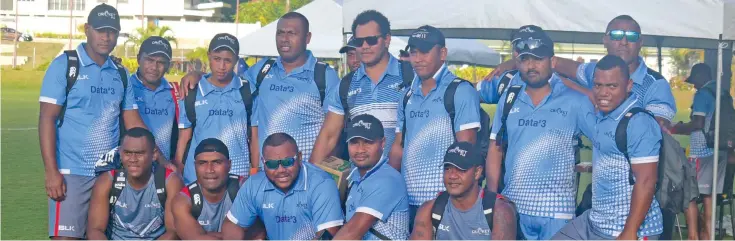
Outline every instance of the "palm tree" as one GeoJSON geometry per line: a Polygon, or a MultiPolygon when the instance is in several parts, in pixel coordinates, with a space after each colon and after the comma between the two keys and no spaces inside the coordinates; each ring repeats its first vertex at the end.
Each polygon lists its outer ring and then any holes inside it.
{"type": "Polygon", "coordinates": [[[136,28],[136,35],[132,35],[125,41],[124,45],[131,44],[134,46],[134,50],[140,47],[144,40],[152,36],[157,36],[162,37],[170,42],[175,44],[178,48],[178,43],[177,39],[173,35],[173,31],[170,27],[166,26],[156,26],[152,24],[148,24],[150,25],[145,29],[141,28],[136,28]]]}
{"type": "Polygon", "coordinates": [[[208,47],[197,47],[197,48],[193,50],[193,51],[186,54],[186,57],[189,62],[190,60],[190,64],[194,64],[196,66],[197,62],[201,63],[201,69],[198,70],[202,71],[207,72],[208,66],[208,47]]]}

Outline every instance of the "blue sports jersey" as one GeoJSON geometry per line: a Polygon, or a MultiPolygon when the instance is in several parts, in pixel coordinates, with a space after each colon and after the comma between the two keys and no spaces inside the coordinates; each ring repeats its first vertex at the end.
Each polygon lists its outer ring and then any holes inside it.
{"type": "MultiPolygon", "coordinates": [[[[657,79],[648,73],[648,69],[642,57],[639,57],[640,64],[634,72],[630,73],[630,77],[634,84],[632,90],[636,95],[639,101],[644,108],[652,113],[656,116],[671,121],[676,113],[676,106],[669,82],[664,79],[657,79]]],[[[591,89],[594,85],[593,80],[593,76],[596,62],[582,64],[578,67],[577,76],[577,80],[582,86],[587,86],[591,89]]]]}
{"type": "MultiPolygon", "coordinates": [[[[232,164],[230,173],[241,176],[248,177],[250,165],[249,154],[249,141],[247,137],[247,114],[239,89],[242,85],[241,79],[233,75],[233,80],[225,88],[220,88],[212,84],[207,80],[209,74],[202,77],[198,85],[195,105],[196,117],[196,123],[187,156],[183,175],[185,183],[189,184],[197,179],[194,167],[194,152],[200,141],[209,138],[216,138],[222,141],[228,148],[232,164]]],[[[179,128],[183,129],[193,127],[187,116],[183,99],[179,105],[180,111],[179,128]]]]}
{"type": "MultiPolygon", "coordinates": [[[[589,221],[593,231],[600,235],[613,239],[621,233],[631,209],[630,209],[633,187],[629,182],[630,167],[622,152],[617,147],[615,141],[615,132],[619,122],[625,113],[634,107],[642,107],[637,97],[633,94],[616,109],[607,115],[598,113],[596,121],[590,124],[597,124],[593,140],[593,149],[592,198],[592,208],[589,215],[589,221]]],[[[648,115],[641,113],[631,117],[627,131],[627,147],[632,165],[657,162],[662,138],[661,131],[657,122],[648,115]]],[[[644,237],[658,235],[663,232],[662,216],[658,201],[654,197],[653,201],[644,221],[637,233],[639,237],[644,237]]]]}
{"type": "Polygon", "coordinates": [[[120,105],[123,101],[123,110],[133,110],[138,108],[134,100],[133,88],[128,79],[127,89],[123,89],[122,79],[115,64],[108,58],[102,66],[97,65],[88,55],[84,47],[87,43],[81,43],[76,49],[79,63],[78,78],[67,97],[66,92],[66,86],[67,56],[63,54],[55,58],[51,63],[44,77],[40,92],[39,102],[62,106],[66,103],[66,110],[62,127],[57,129],[56,142],[56,159],[60,173],[87,176],[94,176],[94,169],[96,161],[108,151],[118,146],[120,132],[119,122],[121,113],[120,105]]]}
{"type": "Polygon", "coordinates": [[[144,123],[153,134],[157,145],[166,159],[172,159],[171,144],[172,146],[172,133],[175,117],[176,119],[176,108],[175,97],[171,90],[173,90],[166,79],[162,77],[161,84],[155,90],[151,90],[143,84],[136,73],[130,76],[136,103],[138,107],[138,111],[144,123]]]}
{"type": "Polygon", "coordinates": [[[455,141],[452,133],[480,127],[479,98],[477,92],[470,84],[462,83],[457,87],[455,95],[455,119],[454,126],[450,126],[450,118],[445,109],[443,97],[449,84],[458,78],[443,65],[433,78],[437,80],[436,87],[425,96],[421,92],[421,80],[416,76],[410,90],[410,98],[404,108],[402,99],[399,103],[398,112],[398,124],[395,132],[401,132],[405,119],[406,129],[404,145],[401,171],[406,181],[410,205],[420,205],[424,202],[435,198],[438,193],[445,190],[443,179],[443,170],[442,165],[447,148],[455,141]]]}
{"type": "MultiPolygon", "coordinates": [[[[509,143],[505,156],[504,195],[515,202],[519,213],[531,216],[565,219],[573,219],[576,205],[575,200],[576,194],[574,169],[575,161],[574,149],[576,138],[581,132],[590,137],[594,130],[586,125],[588,119],[594,120],[595,116],[594,108],[586,96],[565,86],[557,75],[553,74],[550,80],[551,93],[535,106],[526,91],[526,83],[520,80],[522,88],[507,118],[505,143],[509,143]]],[[[491,134],[491,139],[496,139],[499,130],[502,116],[506,103],[507,91],[501,97],[494,118],[491,134]]],[[[513,79],[522,79],[518,73],[513,79]]]]}
{"type": "MultiPolygon", "coordinates": [[[[408,200],[405,183],[400,173],[389,165],[385,164],[388,160],[384,158],[378,162],[378,164],[368,171],[361,177],[358,169],[355,166],[347,178],[352,184],[345,206],[346,210],[346,218],[347,222],[358,212],[368,214],[378,219],[372,227],[376,231],[392,240],[405,240],[409,238],[409,223],[408,200]]],[[[371,232],[368,232],[363,236],[363,240],[381,240],[371,232]]]]}
{"type": "MultiPolygon", "coordinates": [[[[476,88],[479,94],[480,100],[482,103],[491,104],[497,104],[502,94],[502,92],[499,94],[498,90],[500,83],[501,78],[507,74],[509,75],[508,70],[499,76],[495,76],[490,79],[490,81],[479,81],[476,86],[476,88]]],[[[508,84],[508,86],[523,84],[520,78],[511,78],[508,84]]],[[[507,86],[503,86],[502,88],[506,88],[507,86]]]]}
{"type": "MultiPolygon", "coordinates": [[[[390,54],[389,61],[385,72],[376,85],[366,74],[364,64],[356,71],[350,83],[347,96],[347,102],[351,117],[364,114],[368,114],[374,116],[381,121],[384,128],[384,135],[386,139],[384,151],[384,155],[388,154],[395,138],[396,116],[396,109],[403,96],[400,86],[403,81],[401,70],[401,62],[390,54]]],[[[339,94],[339,83],[334,91],[330,92],[327,102],[329,111],[340,115],[344,115],[344,109],[339,94]]]]}
{"type": "Polygon", "coordinates": [[[230,210],[227,214],[227,218],[233,223],[245,228],[250,227],[255,221],[259,217],[264,223],[268,240],[309,240],[314,238],[317,232],[333,227],[341,226],[344,222],[344,218],[340,205],[340,198],[334,180],[325,172],[313,165],[306,163],[301,166],[299,175],[290,191],[284,193],[270,182],[264,172],[260,172],[246,180],[234,201],[230,210]]]}
{"type": "MultiPolygon", "coordinates": [[[[266,138],[271,134],[282,132],[291,135],[296,141],[299,149],[302,153],[303,160],[308,160],[319,132],[324,121],[327,106],[320,103],[320,95],[314,79],[314,69],[317,59],[307,50],[307,61],[303,66],[292,70],[291,73],[286,73],[282,65],[281,58],[277,58],[267,73],[260,87],[259,92],[254,104],[254,117],[251,126],[258,126],[259,147],[261,147],[266,138]]],[[[333,91],[340,81],[335,70],[328,66],[325,75],[325,103],[327,94],[333,91]]],[[[257,75],[267,59],[263,59],[250,68],[246,73],[247,79],[251,80],[251,89],[255,89],[257,75]]]]}
{"type": "Polygon", "coordinates": [[[710,92],[704,89],[709,85],[715,85],[716,81],[710,81],[699,89],[695,93],[692,105],[692,111],[691,116],[700,116],[705,118],[705,123],[703,129],[694,131],[690,135],[690,146],[689,157],[694,158],[699,158],[714,156],[714,149],[707,147],[707,143],[705,138],[704,131],[709,130],[711,126],[711,122],[715,112],[716,97],[710,92]]]}

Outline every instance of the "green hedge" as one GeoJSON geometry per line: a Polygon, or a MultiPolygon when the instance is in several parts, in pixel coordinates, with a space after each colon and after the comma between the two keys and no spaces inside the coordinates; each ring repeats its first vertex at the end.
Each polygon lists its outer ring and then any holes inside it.
{"type": "MultiPolygon", "coordinates": [[[[36,38],[52,38],[63,39],[67,39],[69,38],[69,34],[63,34],[44,32],[40,32],[42,33],[35,33],[34,36],[36,38]]],[[[83,34],[77,34],[72,36],[75,39],[86,39],[86,36],[83,34]]]]}

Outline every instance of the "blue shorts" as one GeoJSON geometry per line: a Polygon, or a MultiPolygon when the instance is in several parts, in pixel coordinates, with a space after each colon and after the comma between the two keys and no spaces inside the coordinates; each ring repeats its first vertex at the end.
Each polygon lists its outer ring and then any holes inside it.
{"type": "Polygon", "coordinates": [[[545,217],[531,216],[523,214],[519,214],[519,222],[520,230],[524,236],[526,240],[549,240],[553,236],[560,230],[569,223],[570,219],[558,219],[545,217]]]}
{"type": "MultiPolygon", "coordinates": [[[[563,228],[555,235],[552,238],[552,240],[611,240],[616,238],[599,235],[592,230],[592,227],[589,222],[589,217],[590,209],[575,219],[563,228]]],[[[654,236],[650,236],[640,239],[647,240],[658,240],[659,234],[654,236]]]]}
{"type": "Polygon", "coordinates": [[[56,236],[63,237],[79,238],[81,239],[85,238],[89,206],[92,189],[95,183],[96,177],[66,174],[68,175],[63,175],[66,186],[65,200],[58,202],[48,198],[48,228],[50,237],[56,236]]]}

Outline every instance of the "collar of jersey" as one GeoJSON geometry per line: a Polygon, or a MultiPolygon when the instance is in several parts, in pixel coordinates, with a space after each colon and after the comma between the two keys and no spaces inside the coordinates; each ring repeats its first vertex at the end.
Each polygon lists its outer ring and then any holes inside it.
{"type": "MultiPolygon", "coordinates": [[[[291,73],[289,75],[297,74],[303,72],[307,70],[310,71],[314,71],[314,68],[317,61],[317,59],[315,58],[310,50],[306,50],[305,54],[307,55],[306,60],[306,62],[300,67],[293,69],[291,73]]],[[[273,65],[273,67],[276,67],[281,70],[285,73],[285,68],[283,68],[282,60],[283,59],[279,56],[276,60],[273,65]]]]}
{"type": "Polygon", "coordinates": [[[643,58],[639,56],[638,58],[639,64],[639,65],[633,73],[630,73],[631,77],[631,78],[635,83],[639,84],[643,84],[644,79],[648,76],[648,68],[643,58]]]}
{"type": "MultiPolygon", "coordinates": [[[[76,49],[79,60],[80,65],[85,67],[88,66],[95,64],[95,62],[91,59],[87,53],[85,47],[87,42],[83,42],[78,45],[77,49],[76,49]]],[[[104,64],[101,68],[110,68],[117,69],[117,67],[108,55],[107,59],[104,64]]]]}
{"type": "Polygon", "coordinates": [[[607,118],[611,118],[615,120],[615,121],[619,121],[624,115],[626,113],[631,109],[636,106],[637,106],[638,101],[636,95],[632,92],[624,102],[614,110],[607,115],[602,114],[602,112],[598,112],[598,119],[602,120],[603,119],[607,118]]]}
{"type": "MultiPolygon", "coordinates": [[[[438,89],[440,87],[448,86],[453,80],[458,78],[452,74],[448,69],[445,62],[440,68],[434,75],[433,78],[437,81],[436,85],[433,89],[428,92],[431,93],[438,89]]],[[[414,78],[412,85],[413,93],[413,95],[417,95],[422,96],[421,86],[422,82],[420,78],[419,78],[417,74],[414,78]]]]}
{"type": "MultiPolygon", "coordinates": [[[[400,62],[394,57],[390,54],[388,54],[389,58],[389,61],[386,68],[385,72],[381,75],[381,79],[377,82],[380,83],[387,75],[396,76],[400,76],[401,74],[400,62]]],[[[367,75],[365,71],[365,65],[361,62],[360,66],[356,72],[356,80],[360,80],[365,76],[367,75]]]]}
{"type": "Polygon", "coordinates": [[[221,90],[224,92],[228,92],[234,90],[238,90],[242,85],[241,81],[237,75],[233,73],[232,77],[232,81],[228,85],[223,88],[219,88],[210,83],[207,79],[211,76],[211,73],[203,75],[199,82],[198,88],[203,97],[216,90],[221,90]]]}
{"type": "Polygon", "coordinates": [[[360,177],[359,171],[357,167],[354,167],[350,173],[347,178],[347,180],[354,182],[356,182],[363,181],[374,173],[378,171],[383,165],[383,164],[387,162],[387,158],[383,155],[380,160],[376,163],[376,165],[367,171],[364,176],[360,177]]]}
{"type": "MultiPolygon", "coordinates": [[[[132,82],[134,87],[150,91],[142,82],[141,78],[138,75],[138,71],[137,71],[132,74],[130,78],[134,80],[130,81],[132,82]]],[[[168,82],[164,76],[161,80],[161,84],[152,92],[158,92],[163,90],[167,90],[171,89],[171,87],[168,82]]]]}
{"type": "MultiPolygon", "coordinates": [[[[296,191],[306,191],[308,188],[308,171],[306,165],[302,163],[301,167],[300,172],[296,181],[296,183],[289,192],[290,193],[296,191]]],[[[272,191],[277,190],[276,188],[271,181],[266,181],[264,191],[272,191]]]]}

